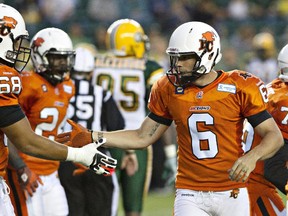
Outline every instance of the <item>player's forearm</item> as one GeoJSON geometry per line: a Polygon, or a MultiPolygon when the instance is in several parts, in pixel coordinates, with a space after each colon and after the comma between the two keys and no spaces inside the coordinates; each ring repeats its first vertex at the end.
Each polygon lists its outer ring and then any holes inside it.
{"type": "Polygon", "coordinates": [[[94,131],[93,134],[93,140],[97,139],[106,138],[107,142],[103,145],[106,147],[114,147],[124,149],[142,149],[152,144],[154,139],[152,139],[148,136],[141,135],[137,130],[117,130],[119,131],[108,132],[94,131]]]}
{"type": "Polygon", "coordinates": [[[103,137],[107,139],[107,141],[104,145],[104,146],[109,147],[114,147],[124,149],[143,149],[157,141],[167,129],[169,127],[168,126],[158,123],[148,117],[146,117],[139,129],[133,130],[122,130],[111,132],[96,132],[98,131],[93,132],[93,138],[94,140],[99,139],[103,137]]]}
{"type": "Polygon", "coordinates": [[[283,146],[284,142],[284,141],[281,135],[282,134],[277,131],[270,131],[265,135],[260,143],[260,144],[250,151],[250,153],[253,153],[258,159],[256,160],[263,160],[267,159],[271,157],[283,146]]]}
{"type": "Polygon", "coordinates": [[[62,161],[66,160],[68,151],[67,146],[60,144],[57,143],[49,139],[35,134],[31,140],[29,145],[22,146],[21,145],[20,150],[27,154],[37,157],[44,158],[42,159],[58,160],[62,161]]]}

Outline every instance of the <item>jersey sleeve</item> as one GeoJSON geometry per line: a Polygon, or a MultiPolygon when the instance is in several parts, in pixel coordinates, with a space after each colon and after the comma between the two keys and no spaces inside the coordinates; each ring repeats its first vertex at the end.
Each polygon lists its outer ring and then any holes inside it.
{"type": "Polygon", "coordinates": [[[166,105],[168,104],[169,100],[169,91],[170,89],[168,85],[170,85],[169,84],[166,77],[162,77],[164,78],[160,78],[157,82],[153,84],[149,98],[148,103],[148,107],[150,111],[151,112],[155,115],[163,118],[172,120],[172,116],[170,114],[166,105]]]}
{"type": "Polygon", "coordinates": [[[25,116],[19,104],[18,98],[22,90],[22,85],[21,78],[18,72],[11,68],[7,66],[1,66],[0,69],[0,86],[1,90],[0,97],[0,110],[1,108],[0,117],[1,121],[0,122],[0,127],[3,127],[8,126],[20,120],[25,117],[25,116]]]}
{"type": "Polygon", "coordinates": [[[240,104],[242,111],[242,113],[244,117],[248,117],[259,113],[265,110],[266,110],[268,99],[268,94],[267,89],[263,81],[257,77],[249,73],[245,72],[241,72],[239,73],[239,77],[237,80],[237,84],[241,90],[238,93],[240,104]]]}

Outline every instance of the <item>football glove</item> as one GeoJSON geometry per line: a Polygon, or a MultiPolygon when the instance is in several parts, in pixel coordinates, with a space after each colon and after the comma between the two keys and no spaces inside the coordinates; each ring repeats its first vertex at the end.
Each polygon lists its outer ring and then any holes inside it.
{"type": "Polygon", "coordinates": [[[92,133],[94,132],[85,128],[81,125],[75,122],[70,119],[67,119],[67,122],[72,126],[72,130],[71,131],[62,133],[57,135],[55,141],[59,142],[68,146],[75,147],[81,147],[85,145],[93,142],[93,140],[92,133]]]}
{"type": "Polygon", "coordinates": [[[102,174],[106,176],[110,175],[115,171],[117,163],[117,160],[113,158],[106,155],[98,150],[98,148],[106,142],[105,138],[98,140],[93,143],[84,146],[80,148],[76,148],[68,147],[68,150],[67,161],[71,161],[83,164],[84,165],[97,174],[102,174]]]}
{"type": "Polygon", "coordinates": [[[39,185],[38,183],[41,183],[39,184],[43,185],[43,183],[40,177],[32,171],[26,166],[17,170],[18,180],[19,183],[24,192],[25,197],[26,199],[28,198],[28,194],[32,197],[34,192],[35,192],[39,185]]]}

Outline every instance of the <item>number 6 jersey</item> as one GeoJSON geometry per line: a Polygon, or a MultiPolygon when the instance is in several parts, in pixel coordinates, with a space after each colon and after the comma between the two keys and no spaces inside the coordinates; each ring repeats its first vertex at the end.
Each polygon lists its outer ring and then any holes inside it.
{"type": "MultiPolygon", "coordinates": [[[[245,183],[233,181],[229,179],[228,171],[239,157],[243,155],[243,151],[241,145],[241,139],[243,128],[243,122],[245,118],[260,113],[265,110],[267,99],[267,91],[262,81],[258,78],[246,72],[238,71],[234,71],[228,72],[218,71],[218,78],[208,85],[201,88],[195,86],[191,86],[184,89],[174,87],[169,81],[167,77],[163,77],[154,84],[150,95],[148,107],[153,115],[167,120],[174,120],[177,129],[178,153],[178,172],[176,180],[176,188],[206,191],[222,191],[241,187],[245,187],[245,183]]],[[[156,117],[154,120],[159,122],[156,117]]]]}

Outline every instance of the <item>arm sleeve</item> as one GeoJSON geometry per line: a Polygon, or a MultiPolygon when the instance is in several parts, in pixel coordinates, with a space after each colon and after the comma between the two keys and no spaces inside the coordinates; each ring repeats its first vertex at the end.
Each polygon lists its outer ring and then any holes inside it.
{"type": "Polygon", "coordinates": [[[14,105],[10,106],[6,106],[0,107],[0,127],[5,127],[15,123],[20,120],[24,118],[25,116],[25,115],[20,106],[21,105],[14,105]]]}

